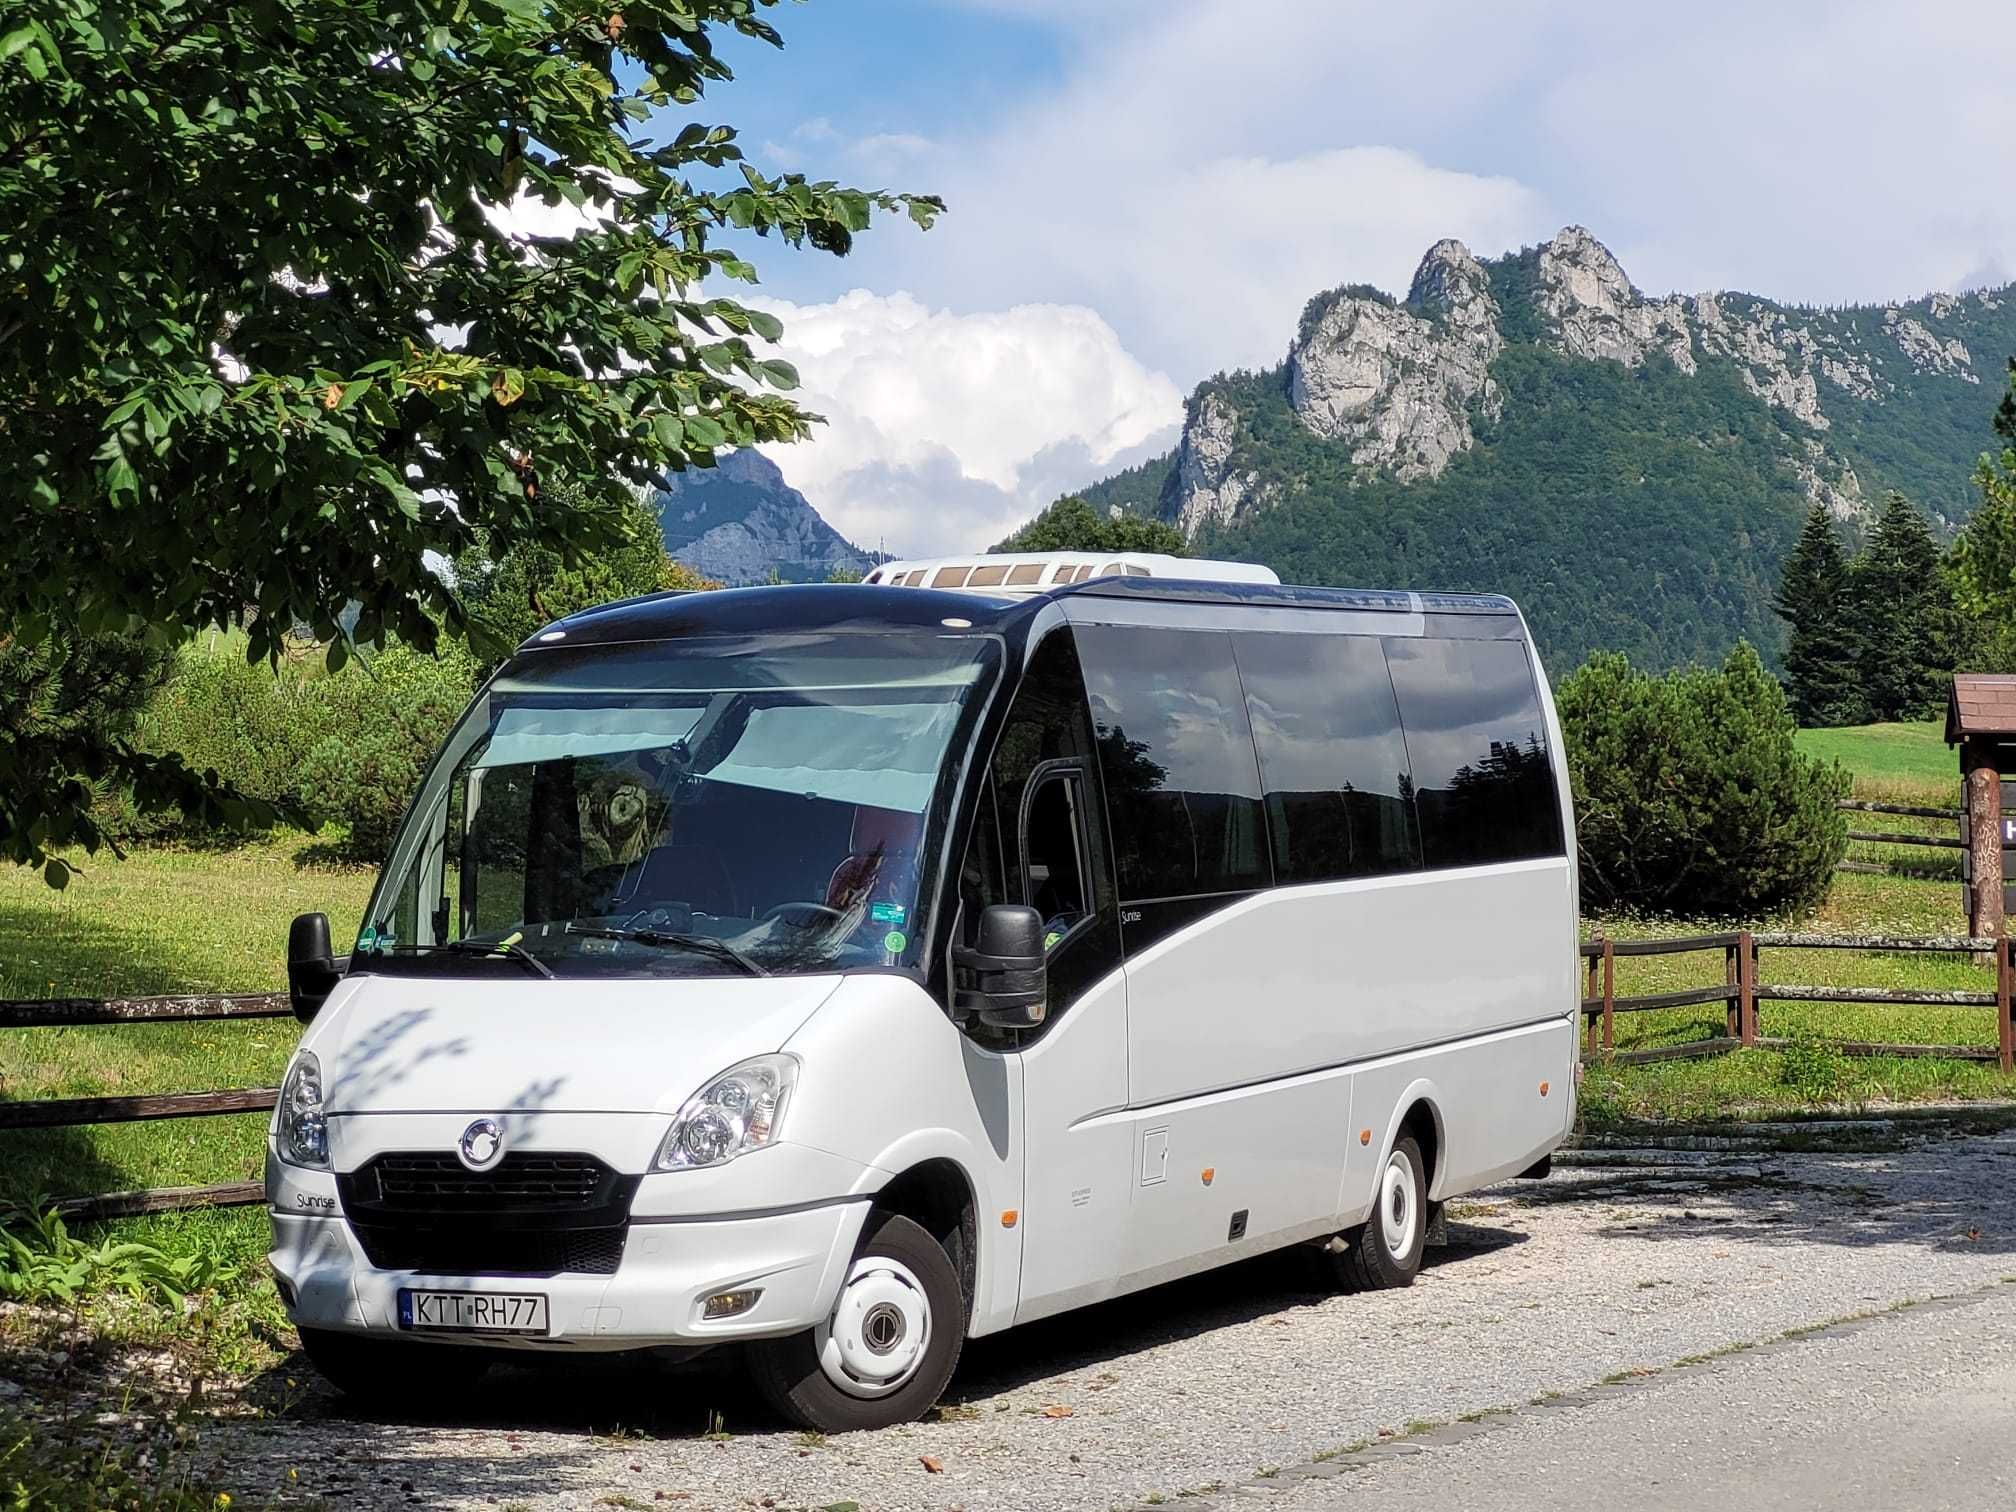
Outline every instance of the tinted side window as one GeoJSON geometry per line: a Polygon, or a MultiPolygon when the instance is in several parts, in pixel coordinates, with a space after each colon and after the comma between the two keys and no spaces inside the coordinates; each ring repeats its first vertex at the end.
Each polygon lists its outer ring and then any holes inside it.
{"type": "Polygon", "coordinates": [[[1234,642],[1258,754],[1277,881],[1283,884],[1385,874],[1421,865],[1408,788],[1408,756],[1384,650],[1375,638],[1301,634],[1240,634],[1234,642]]]}
{"type": "Polygon", "coordinates": [[[1426,865],[1448,867],[1561,855],[1564,849],[1556,791],[1539,701],[1525,645],[1514,641],[1393,639],[1385,646],[1404,728],[1426,865]]]}
{"type": "Polygon", "coordinates": [[[1123,900],[1168,898],[1253,889],[1270,884],[1254,747],[1229,634],[1086,625],[1079,632],[1123,900]]]}
{"type": "Polygon", "coordinates": [[[964,940],[972,943],[981,908],[995,902],[1028,903],[1040,908],[1049,927],[1049,1022],[1053,1022],[1091,985],[1120,964],[1119,922],[1094,772],[1094,742],[1078,652],[1068,628],[1048,634],[1032,655],[999,738],[961,877],[964,940]]]}

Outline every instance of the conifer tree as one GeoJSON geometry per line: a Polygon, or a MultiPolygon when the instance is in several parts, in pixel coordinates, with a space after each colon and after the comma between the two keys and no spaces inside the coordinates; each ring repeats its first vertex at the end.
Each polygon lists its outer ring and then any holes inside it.
{"type": "Polygon", "coordinates": [[[1850,576],[1855,613],[1863,619],[1859,650],[1861,690],[1869,705],[1869,719],[1886,721],[1927,719],[1943,709],[1950,672],[1950,593],[1939,550],[1927,521],[1907,498],[1894,490],[1888,497],[1867,551],[1853,565],[1850,576]]]}
{"type": "Polygon", "coordinates": [[[1820,727],[1865,723],[1871,716],[1860,683],[1857,637],[1849,615],[1850,564],[1832,520],[1823,505],[1813,505],[1797,545],[1786,564],[1773,608],[1789,624],[1789,643],[1785,659],[1788,697],[1794,716],[1801,726],[1820,727]]]}

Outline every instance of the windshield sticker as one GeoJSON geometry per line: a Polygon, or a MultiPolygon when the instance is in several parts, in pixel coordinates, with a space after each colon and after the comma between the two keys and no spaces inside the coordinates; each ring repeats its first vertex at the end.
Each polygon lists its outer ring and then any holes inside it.
{"type": "Polygon", "coordinates": [[[903,932],[891,929],[884,937],[882,942],[885,950],[892,955],[900,955],[907,946],[907,938],[903,932]]]}
{"type": "Polygon", "coordinates": [[[366,925],[360,932],[357,938],[356,949],[363,953],[370,953],[377,944],[379,936],[374,926],[366,925]]]}
{"type": "Polygon", "coordinates": [[[907,911],[903,904],[894,902],[881,901],[870,904],[869,915],[873,923],[901,926],[905,922],[907,911]]]}

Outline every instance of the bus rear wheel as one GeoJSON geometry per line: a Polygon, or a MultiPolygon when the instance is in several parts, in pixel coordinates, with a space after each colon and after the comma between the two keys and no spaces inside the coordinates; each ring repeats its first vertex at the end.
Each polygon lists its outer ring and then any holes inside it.
{"type": "Polygon", "coordinates": [[[965,1311],[959,1277],[946,1251],[930,1233],[908,1218],[888,1213],[873,1218],[830,1314],[818,1327],[786,1338],[752,1342],[749,1368],[756,1387],[775,1410],[801,1427],[828,1433],[880,1428],[918,1419],[936,1403],[956,1367],[965,1334],[965,1311]]]}
{"type": "Polygon", "coordinates": [[[1349,1292],[1388,1289],[1410,1286],[1418,1275],[1431,1214],[1426,1194],[1426,1168],[1418,1143],[1411,1137],[1402,1137],[1395,1145],[1380,1173],[1373,1209],[1364,1223],[1344,1236],[1348,1247],[1341,1253],[1322,1251],[1333,1282],[1349,1292]]]}

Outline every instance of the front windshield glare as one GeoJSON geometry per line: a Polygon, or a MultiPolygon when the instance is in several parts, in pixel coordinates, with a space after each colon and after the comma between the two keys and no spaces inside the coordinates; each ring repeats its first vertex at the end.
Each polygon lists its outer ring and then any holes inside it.
{"type": "Polygon", "coordinates": [[[560,975],[800,973],[913,964],[921,930],[919,857],[949,754],[963,748],[1000,658],[993,638],[914,633],[715,637],[526,653],[507,666],[466,715],[406,819],[357,940],[358,963],[376,971],[466,972],[475,961],[491,970],[560,975]]]}

